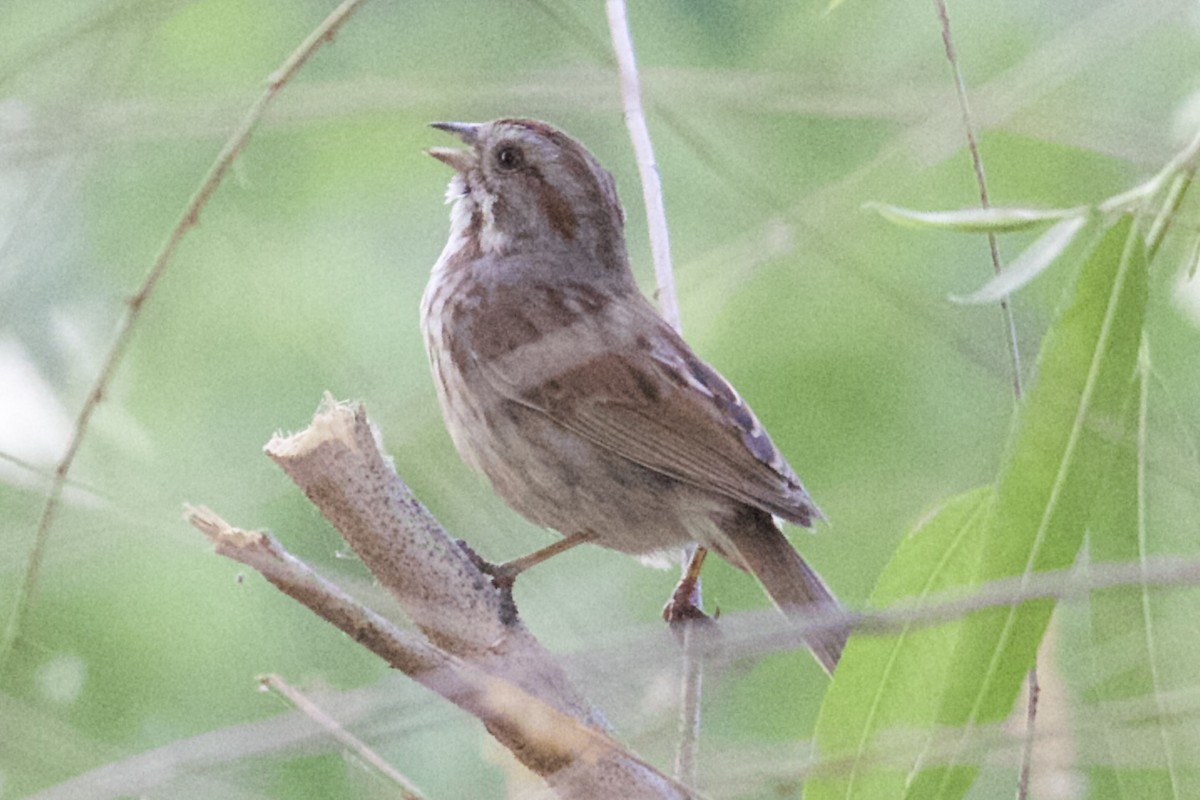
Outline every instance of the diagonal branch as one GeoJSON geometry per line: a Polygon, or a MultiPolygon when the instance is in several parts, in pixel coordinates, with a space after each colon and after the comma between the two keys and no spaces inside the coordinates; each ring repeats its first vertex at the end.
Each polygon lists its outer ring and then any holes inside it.
{"type": "Polygon", "coordinates": [[[268,106],[322,43],[329,41],[364,0],[344,0],[341,4],[311,33],[269,78],[267,88],[246,114],[227,142],[186,207],[136,292],[130,297],[126,311],[99,373],[77,417],[66,451],[56,466],[53,480],[45,503],[16,602],[0,637],[0,667],[4,663],[17,639],[36,592],[41,562],[66,481],[93,414],[103,399],[131,341],[145,303],[149,299],[187,232],[197,225],[200,214],[251,137],[268,106]]]}
{"type": "Polygon", "coordinates": [[[496,587],[470,549],[452,539],[401,480],[378,448],[376,434],[361,406],[336,405],[328,396],[308,429],[288,437],[275,436],[265,449],[345,538],[371,572],[394,595],[420,630],[405,631],[357,602],[290,554],[269,534],[234,529],[207,509],[188,508],[187,518],[216,544],[219,553],[256,569],[280,590],[297,600],[416,681],[475,716],[521,763],[542,777],[558,795],[569,800],[617,797],[681,800],[697,796],[631,754],[610,736],[600,714],[570,682],[561,666],[520,621],[509,595],[496,587]]]}

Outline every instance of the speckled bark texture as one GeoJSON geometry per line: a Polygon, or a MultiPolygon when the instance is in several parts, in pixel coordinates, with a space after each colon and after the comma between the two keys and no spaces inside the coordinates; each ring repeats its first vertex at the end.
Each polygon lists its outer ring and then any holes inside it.
{"type": "Polygon", "coordinates": [[[264,449],[335,526],[373,574],[397,599],[421,632],[402,630],[357,602],[286,552],[271,535],[234,529],[207,509],[189,509],[188,518],[216,544],[219,553],[255,568],[279,588],[414,679],[477,717],[494,737],[527,767],[544,778],[558,796],[575,800],[610,798],[687,798],[693,795],[629,752],[608,734],[601,715],[569,681],[554,657],[544,649],[512,611],[511,605],[471,556],[441,526],[394,472],[362,407],[335,403],[328,396],[308,429],[290,436],[276,435],[264,449]]]}

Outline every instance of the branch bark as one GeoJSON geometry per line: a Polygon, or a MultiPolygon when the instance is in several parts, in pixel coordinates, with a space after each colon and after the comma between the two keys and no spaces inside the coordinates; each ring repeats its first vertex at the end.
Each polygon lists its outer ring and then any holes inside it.
{"type": "Polygon", "coordinates": [[[561,798],[582,800],[618,797],[654,799],[694,797],[690,792],[631,753],[610,736],[601,716],[520,620],[510,596],[496,588],[473,553],[450,536],[404,484],[380,450],[377,435],[362,406],[336,403],[328,396],[307,429],[291,436],[275,435],[264,450],[289,475],[350,544],[364,564],[400,603],[419,630],[404,630],[365,607],[291,555],[270,534],[234,528],[206,508],[187,508],[187,519],[215,543],[218,553],[252,567],[280,589],[418,682],[475,716],[520,762],[543,778],[561,798]]]}

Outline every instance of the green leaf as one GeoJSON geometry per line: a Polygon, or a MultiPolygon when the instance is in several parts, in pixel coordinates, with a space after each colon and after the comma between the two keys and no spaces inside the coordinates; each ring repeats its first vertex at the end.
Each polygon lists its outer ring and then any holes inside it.
{"type": "MultiPolygon", "coordinates": [[[[939,695],[931,689],[942,684],[961,627],[958,623],[933,627],[911,627],[888,637],[856,636],[850,639],[831,685],[824,698],[816,728],[816,743],[824,763],[831,765],[828,776],[817,775],[806,782],[804,797],[810,799],[900,797],[910,770],[881,764],[878,749],[895,753],[896,740],[887,737],[902,737],[906,752],[918,753],[925,743],[911,732],[930,733],[939,705],[939,695]]],[[[870,601],[873,607],[884,607],[899,600],[919,601],[956,586],[968,585],[976,573],[994,493],[993,487],[983,487],[954,497],[908,532],[882,574],[870,601]]]]}
{"type": "MultiPolygon", "coordinates": [[[[1048,332],[1039,356],[1037,381],[1019,409],[1016,427],[997,487],[997,497],[977,578],[978,583],[1071,566],[1081,546],[1089,513],[1121,445],[1111,433],[1121,420],[1127,385],[1136,368],[1147,294],[1144,244],[1126,214],[1104,235],[1081,269],[1074,288],[1074,298],[1048,332]]],[[[939,765],[922,770],[912,781],[905,796],[914,800],[946,800],[963,797],[979,770],[968,754],[970,734],[975,727],[1007,718],[1029,668],[1034,664],[1038,647],[1053,608],[1053,601],[1042,600],[975,613],[965,620],[937,716],[938,724],[949,730],[946,752],[939,754],[939,765]]]]}
{"type": "Polygon", "coordinates": [[[1049,222],[1086,216],[1090,210],[1085,206],[1069,209],[979,208],[948,211],[918,211],[887,204],[871,202],[864,204],[864,208],[874,210],[893,223],[908,227],[946,229],[959,232],[974,233],[1002,233],[1022,230],[1049,222]]]}
{"type": "Polygon", "coordinates": [[[1055,224],[1032,243],[1000,274],[996,276],[975,292],[965,296],[951,295],[951,301],[963,304],[989,304],[998,302],[1022,288],[1043,272],[1072,242],[1088,221],[1087,217],[1079,216],[1066,218],[1055,224]]]}
{"type": "MultiPolygon", "coordinates": [[[[1090,655],[1092,659],[1092,684],[1083,697],[1084,703],[1113,707],[1141,703],[1150,713],[1139,713],[1136,719],[1098,726],[1097,735],[1109,756],[1105,764],[1091,769],[1091,782],[1104,797],[1116,800],[1173,800],[1190,795],[1181,767],[1191,759],[1181,754],[1172,729],[1173,713],[1164,703],[1170,687],[1163,686],[1161,675],[1163,663],[1169,652],[1159,633],[1161,609],[1144,585],[1095,592],[1090,599],[1090,655]],[[1127,761],[1122,756],[1133,736],[1154,741],[1162,766],[1143,765],[1135,769],[1115,767],[1127,761]]],[[[1145,563],[1150,547],[1145,515],[1149,362],[1148,347],[1143,339],[1138,369],[1125,388],[1124,411],[1114,435],[1118,438],[1104,491],[1099,495],[1088,529],[1089,555],[1092,562],[1145,563]]]]}
{"type": "Polygon", "coordinates": [[[1200,235],[1194,238],[1189,251],[1188,257],[1185,262],[1186,266],[1186,272],[1189,281],[1194,280],[1197,274],[1197,267],[1200,266],[1200,235]]]}

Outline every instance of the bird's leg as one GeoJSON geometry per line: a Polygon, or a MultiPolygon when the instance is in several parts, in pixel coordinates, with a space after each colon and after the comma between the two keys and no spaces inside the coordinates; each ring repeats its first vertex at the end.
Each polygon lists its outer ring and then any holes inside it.
{"type": "Polygon", "coordinates": [[[671,626],[691,620],[708,620],[708,616],[700,609],[701,600],[698,589],[698,582],[702,566],[707,554],[707,549],[698,545],[690,556],[683,574],[663,611],[663,617],[671,626]]]}
{"type": "Polygon", "coordinates": [[[485,569],[492,577],[493,581],[498,588],[510,591],[517,576],[526,570],[550,558],[596,538],[595,534],[589,530],[568,535],[557,541],[524,556],[494,565],[490,565],[485,569]]]}

